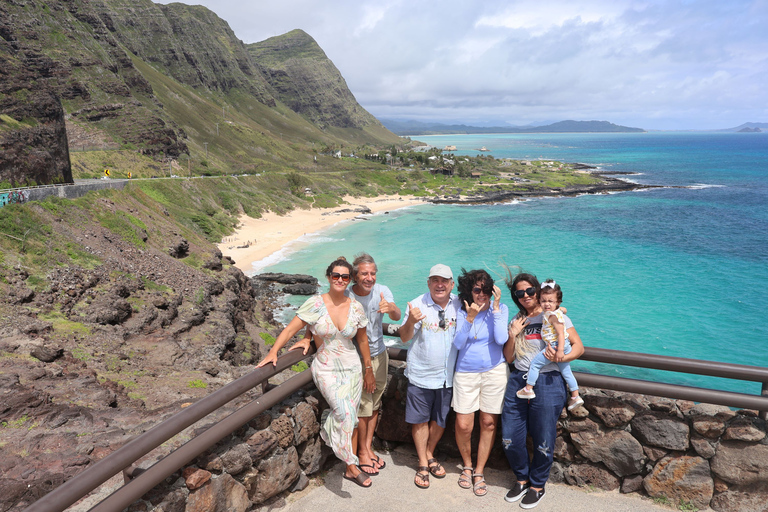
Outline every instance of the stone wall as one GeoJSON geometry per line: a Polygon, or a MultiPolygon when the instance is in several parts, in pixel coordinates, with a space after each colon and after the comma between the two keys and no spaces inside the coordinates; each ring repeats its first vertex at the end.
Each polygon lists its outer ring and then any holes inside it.
{"type": "MultiPolygon", "coordinates": [[[[587,388],[583,390],[585,405],[560,416],[551,481],[628,493],[635,492],[666,500],[676,506],[710,507],[717,511],[768,511],[768,444],[765,421],[758,418],[756,411],[734,411],[726,407],[587,388]]],[[[262,414],[178,473],[130,507],[128,511],[162,510],[168,512],[243,512],[284,492],[303,489],[332,453],[319,438],[319,417],[327,406],[318,391],[312,388],[298,393],[290,399],[262,414]]],[[[404,405],[407,382],[403,374],[403,363],[391,362],[382,418],[377,429],[377,437],[384,447],[411,441],[409,427],[404,421],[404,405]]],[[[451,418],[438,449],[443,456],[458,457],[451,418]]],[[[498,439],[489,465],[499,468],[508,468],[498,439]]]]}

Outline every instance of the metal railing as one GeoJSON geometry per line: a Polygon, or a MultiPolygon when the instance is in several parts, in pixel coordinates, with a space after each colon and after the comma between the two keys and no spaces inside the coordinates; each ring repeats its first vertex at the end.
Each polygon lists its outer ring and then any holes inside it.
{"type": "Polygon", "coordinates": [[[105,512],[118,512],[123,510],[184,465],[261,413],[283,400],[311,381],[311,372],[302,372],[230,415],[144,471],[137,471],[131,466],[134,462],[183,430],[281,371],[310,356],[315,351],[310,351],[305,357],[300,351],[291,351],[280,357],[276,367],[268,366],[257,369],[207,396],[139,436],[29,506],[24,512],[61,512],[121,471],[129,482],[90,510],[105,512]]]}
{"type": "MultiPolygon", "coordinates": [[[[146,432],[87,469],[28,507],[24,512],[61,512],[115,475],[123,471],[127,483],[89,511],[92,512],[118,512],[123,510],[180,468],[261,413],[275,405],[311,382],[311,372],[305,371],[295,376],[225,418],[145,470],[133,467],[134,462],[183,430],[279,372],[310,356],[314,351],[304,356],[298,350],[281,355],[276,367],[259,368],[209,395],[146,432]]],[[[759,382],[762,386],[761,395],[746,394],[580,372],[576,372],[580,383],[585,386],[758,410],[764,420],[768,411],[768,368],[757,367],[587,347],[581,359],[588,361],[759,382]]],[[[404,349],[388,348],[390,359],[404,361],[408,352],[404,349]]],[[[384,323],[384,333],[389,336],[398,336],[396,327],[384,323]]]]}
{"type": "MultiPolygon", "coordinates": [[[[760,419],[768,418],[768,368],[640,353],[590,347],[586,347],[580,360],[643,368],[717,377],[761,383],[761,395],[732,392],[629,378],[608,376],[583,372],[574,372],[580,385],[591,387],[669,398],[687,400],[731,407],[758,410],[760,419]]],[[[398,326],[384,323],[383,328],[385,335],[398,338],[398,326]]],[[[390,359],[404,360],[406,351],[402,349],[390,349],[390,359]]]]}

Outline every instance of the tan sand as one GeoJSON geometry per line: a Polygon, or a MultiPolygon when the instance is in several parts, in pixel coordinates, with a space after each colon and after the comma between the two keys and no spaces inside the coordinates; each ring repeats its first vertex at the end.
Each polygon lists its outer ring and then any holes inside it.
{"type": "Polygon", "coordinates": [[[343,198],[348,204],[332,208],[315,208],[307,210],[296,209],[283,216],[269,211],[257,219],[244,215],[240,219],[240,225],[234,234],[224,239],[218,246],[224,256],[229,256],[236,262],[236,266],[248,275],[254,272],[254,263],[268,264],[268,258],[283,249],[285,245],[296,240],[305,235],[319,232],[340,222],[360,216],[358,212],[337,212],[340,210],[366,206],[375,214],[424,203],[424,199],[411,196],[390,195],[373,198],[355,198],[347,195],[343,198]]]}

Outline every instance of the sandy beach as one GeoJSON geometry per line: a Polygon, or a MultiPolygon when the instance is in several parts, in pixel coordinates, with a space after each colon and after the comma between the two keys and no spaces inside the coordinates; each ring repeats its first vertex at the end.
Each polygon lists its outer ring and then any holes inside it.
{"type": "Polygon", "coordinates": [[[296,240],[305,235],[319,232],[340,222],[361,216],[360,212],[343,210],[354,210],[365,206],[375,214],[424,203],[424,199],[412,196],[389,195],[372,198],[355,198],[347,195],[343,198],[348,204],[332,208],[295,209],[284,215],[279,215],[273,212],[267,212],[257,219],[244,215],[240,218],[240,225],[234,234],[224,239],[217,245],[223,255],[231,257],[237,267],[247,274],[253,273],[253,263],[262,261],[279,251],[287,244],[296,240]]]}

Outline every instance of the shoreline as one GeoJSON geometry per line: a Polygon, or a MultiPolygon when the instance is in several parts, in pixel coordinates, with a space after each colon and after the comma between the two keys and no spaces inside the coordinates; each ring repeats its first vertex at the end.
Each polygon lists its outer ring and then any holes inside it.
{"type": "Polygon", "coordinates": [[[329,208],[294,209],[283,215],[272,212],[266,212],[259,218],[253,218],[243,214],[239,220],[240,224],[233,234],[225,238],[217,245],[223,256],[227,256],[236,261],[234,265],[250,277],[254,272],[254,265],[264,261],[264,267],[270,263],[269,259],[292,243],[298,241],[306,235],[313,234],[323,231],[341,222],[351,220],[361,216],[387,212],[415,205],[428,204],[429,199],[415,196],[384,195],[371,198],[355,198],[347,195],[343,199],[347,204],[329,208]]]}
{"type": "Polygon", "coordinates": [[[223,239],[217,246],[224,256],[228,256],[235,262],[235,266],[250,276],[274,262],[272,258],[294,242],[299,242],[304,236],[321,232],[343,221],[351,220],[366,215],[381,213],[422,204],[450,204],[469,205],[490,204],[514,200],[525,200],[546,197],[556,197],[623,192],[662,187],[655,185],[643,185],[619,178],[609,177],[607,172],[591,171],[602,179],[602,184],[568,187],[558,190],[531,187],[527,190],[507,191],[489,191],[481,195],[435,196],[424,197],[391,195],[383,195],[371,198],[342,197],[347,204],[329,208],[294,209],[283,216],[273,212],[266,212],[258,219],[243,215],[239,218],[240,224],[233,234],[223,239]]]}

